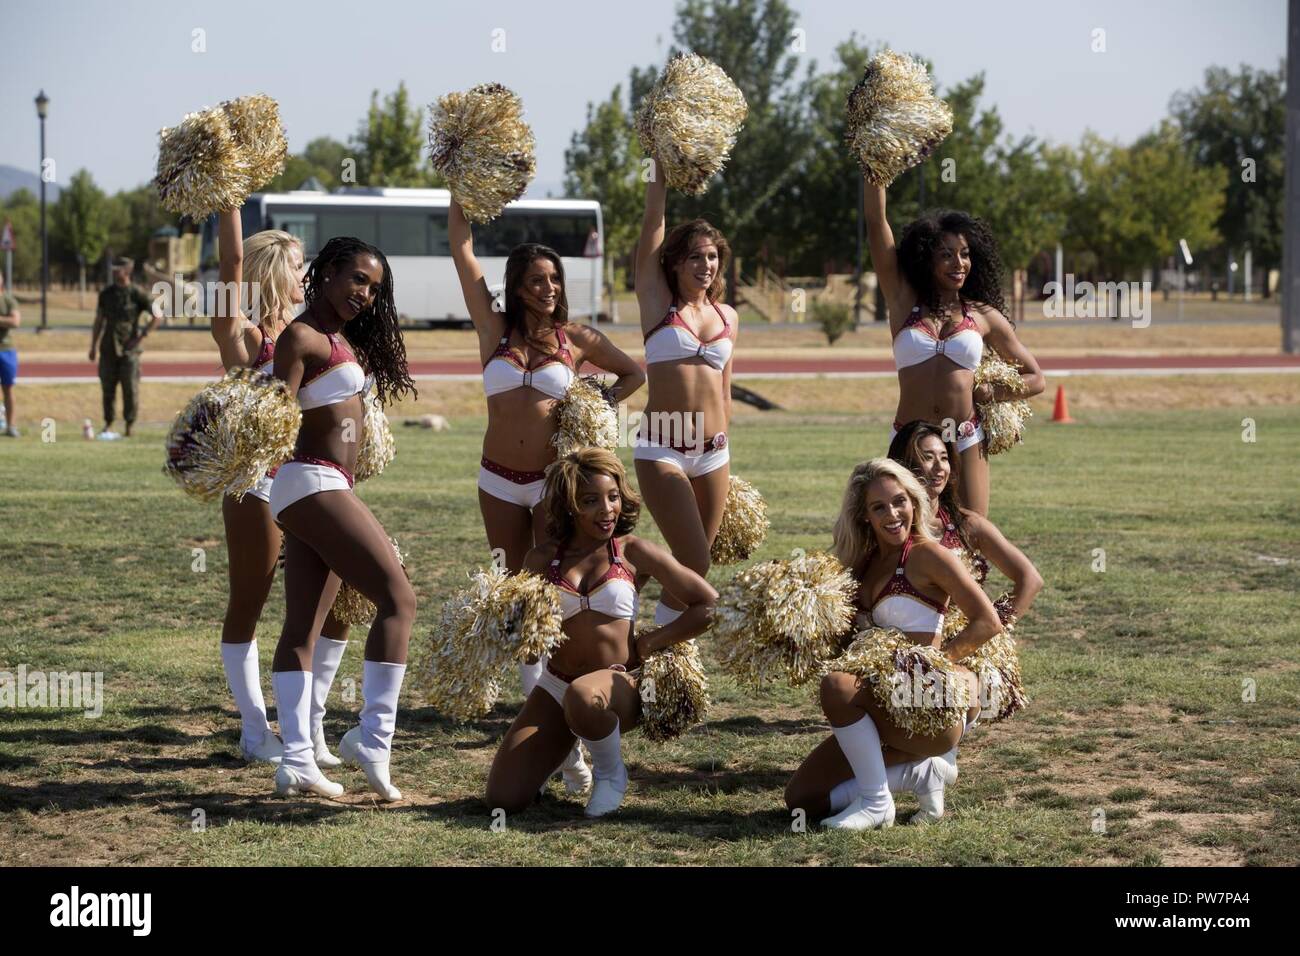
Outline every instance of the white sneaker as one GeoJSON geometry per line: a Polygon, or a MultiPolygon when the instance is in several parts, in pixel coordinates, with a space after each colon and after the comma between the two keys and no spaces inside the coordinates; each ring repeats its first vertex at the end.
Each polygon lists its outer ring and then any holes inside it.
{"type": "Polygon", "coordinates": [[[16,438],[20,437],[20,431],[15,427],[9,424],[4,431],[4,436],[9,437],[16,438]]]}
{"type": "Polygon", "coordinates": [[[306,793],[313,793],[321,796],[333,798],[341,796],[344,791],[343,786],[326,778],[321,774],[312,784],[304,784],[296,772],[281,764],[275,773],[275,792],[282,796],[294,796],[306,793]]]}
{"type": "Polygon", "coordinates": [[[895,807],[892,795],[888,795],[888,803],[883,811],[869,810],[864,803],[863,798],[860,794],[841,812],[821,821],[821,827],[830,829],[867,830],[892,827],[895,819],[895,807]]]}
{"type": "Polygon", "coordinates": [[[585,815],[592,818],[601,817],[611,813],[618,809],[625,795],[628,784],[627,767],[623,767],[619,775],[611,778],[596,777],[593,781],[591,796],[584,810],[585,815]]]}
{"type": "Polygon", "coordinates": [[[273,732],[268,729],[259,741],[251,741],[241,735],[240,742],[241,757],[250,762],[259,761],[265,762],[278,766],[282,760],[283,746],[281,741],[273,732]]]}
{"type": "Polygon", "coordinates": [[[334,768],[343,764],[340,759],[329,751],[324,735],[323,726],[316,729],[312,739],[314,751],[314,758],[318,766],[322,768],[334,768]]]}
{"type": "Polygon", "coordinates": [[[583,794],[592,786],[593,776],[590,768],[584,759],[580,743],[575,742],[573,749],[561,766],[560,770],[566,791],[570,796],[577,796],[583,794]]]}
{"type": "Polygon", "coordinates": [[[384,800],[389,802],[400,801],[402,797],[401,791],[390,782],[389,760],[377,761],[364,761],[359,752],[361,729],[359,725],[347,732],[341,740],[339,752],[343,763],[361,768],[365,774],[372,790],[384,800]]]}
{"type": "Polygon", "coordinates": [[[941,819],[944,813],[944,796],[945,788],[958,780],[958,770],[955,758],[956,754],[955,749],[943,755],[927,760],[920,781],[914,791],[920,803],[920,810],[909,819],[909,823],[919,825],[934,823],[941,819]]]}

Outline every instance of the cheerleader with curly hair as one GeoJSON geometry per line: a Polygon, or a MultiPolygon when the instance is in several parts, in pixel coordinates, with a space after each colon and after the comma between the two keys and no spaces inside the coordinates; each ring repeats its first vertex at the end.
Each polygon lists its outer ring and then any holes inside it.
{"type": "MultiPolygon", "coordinates": [[[[645,346],[649,393],[634,451],[637,480],[648,507],[674,556],[697,574],[708,575],[711,548],[722,521],[730,477],[727,429],[731,418],[731,377],[739,321],[735,310],[721,302],[731,253],[723,233],[701,218],[682,223],[665,232],[667,184],[659,176],[648,182],[642,229],[636,253],[635,285],[645,346]]],[[[664,595],[655,609],[655,624],[669,624],[684,608],[670,595],[664,595]]]]}
{"type": "Polygon", "coordinates": [[[503,739],[488,777],[485,799],[489,807],[517,813],[532,803],[543,784],[580,739],[592,757],[594,784],[584,814],[594,818],[614,812],[621,803],[629,782],[621,754],[621,735],[638,725],[642,702],[633,672],[647,655],[697,636],[708,627],[718,594],[704,579],[657,545],[632,534],[642,506],[617,455],[604,449],[585,448],[562,457],[547,470],[544,504],[549,540],[527,552],[523,568],[548,578],[559,591],[566,640],[546,662],[544,672],[503,739]],[[652,577],[686,609],[671,623],[639,634],[635,630],[640,588],[652,577]]]}
{"type": "Polygon", "coordinates": [[[888,309],[893,352],[899,379],[900,393],[891,440],[904,423],[919,420],[939,425],[957,446],[964,478],[960,492],[963,505],[982,516],[988,513],[989,493],[988,458],[976,405],[1034,396],[1045,390],[1045,379],[1033,355],[1022,345],[1005,313],[1006,307],[1001,288],[1003,267],[993,235],[983,221],[959,211],[929,212],[907,226],[897,247],[886,214],[885,188],[865,183],[865,209],[871,257],[888,309]],[[987,345],[993,347],[1007,362],[1019,367],[1025,390],[1014,394],[1004,386],[974,385],[974,375],[987,345]]]}
{"type": "Polygon", "coordinates": [[[977,583],[983,584],[990,562],[1013,583],[1009,610],[1016,620],[1022,620],[1043,586],[1043,579],[1034,565],[1019,548],[1009,542],[997,527],[985,517],[960,506],[955,492],[959,484],[958,457],[953,444],[944,441],[941,429],[923,422],[910,422],[899,431],[890,445],[889,457],[914,473],[927,493],[934,513],[933,531],[945,547],[958,552],[965,551],[973,557],[977,583]]]}
{"type": "MultiPolygon", "coordinates": [[[[241,499],[223,496],[222,513],[226,535],[229,575],[229,597],[222,630],[221,653],[227,682],[241,715],[240,753],[246,759],[279,764],[283,744],[270,728],[262,690],[255,630],[271,588],[283,536],[268,508],[273,471],[241,499]]],[[[276,338],[294,317],[295,308],[303,303],[304,262],[301,241],[286,232],[266,229],[244,240],[238,209],[218,213],[220,279],[226,294],[218,303],[210,325],[225,371],[242,366],[271,376],[276,338]],[[242,300],[246,281],[255,322],[242,310],[242,300]]],[[[348,627],[328,615],[315,651],[312,714],[313,743],[317,760],[323,766],[337,766],[339,761],[329,751],[323,736],[323,720],[329,689],[346,647],[348,627]]]]}
{"type": "Polygon", "coordinates": [[[278,468],[270,495],[271,514],[285,531],[286,618],[272,665],[284,752],[274,781],[278,794],[305,792],[338,797],[344,788],[324,777],[314,754],[309,718],[314,684],[313,648],[343,579],[376,605],[377,613],[365,643],[362,708],[358,725],[347,732],[339,746],[343,761],[362,767],[370,786],[383,800],[401,800],[400,791],[391,783],[388,765],[416,598],[384,529],[364,503],[352,492],[354,470],[364,427],[363,395],[371,380],[382,403],[416,391],[410,378],[393,295],[393,278],[388,262],[378,248],[355,238],[333,238],[320,251],[307,270],[304,313],[284,330],[277,343],[273,367],[304,411],[293,459],[278,468]]]}
{"type": "MultiPolygon", "coordinates": [[[[950,641],[947,652],[952,661],[963,658],[1003,629],[993,605],[955,555],[936,540],[931,502],[914,475],[890,459],[875,459],[858,465],[852,473],[834,529],[834,553],[860,583],[854,631],[865,627],[896,628],[915,644],[939,645],[944,614],[951,600],[965,613],[969,624],[950,641]]],[[[943,787],[957,777],[953,753],[965,729],[979,717],[978,680],[968,669],[958,667],[973,701],[965,720],[934,734],[911,733],[898,725],[878,700],[873,686],[851,674],[834,670],[823,678],[820,689],[821,706],[832,727],[832,734],[805,759],[789,782],[785,795],[787,806],[819,817],[829,813],[822,825],[829,828],[868,829],[892,826],[895,814],[892,792],[911,788],[922,801],[915,823],[935,819],[942,814],[943,787]]]]}

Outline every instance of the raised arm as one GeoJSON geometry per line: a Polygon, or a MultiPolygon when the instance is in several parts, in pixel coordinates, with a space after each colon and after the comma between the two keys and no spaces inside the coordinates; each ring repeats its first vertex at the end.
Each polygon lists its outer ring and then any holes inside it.
{"type": "Polygon", "coordinates": [[[992,522],[976,513],[962,509],[974,545],[993,565],[1014,584],[1011,594],[1012,612],[1018,620],[1024,617],[1044,584],[1043,579],[1034,565],[1020,549],[1010,543],[992,522]]]}
{"type": "Polygon", "coordinates": [[[1020,398],[1028,398],[1042,393],[1046,386],[1045,378],[1035,358],[1019,339],[1012,324],[995,308],[986,306],[979,310],[990,326],[985,341],[994,347],[1005,361],[1018,367],[1025,384],[1024,390],[1015,392],[1004,386],[995,387],[981,386],[976,389],[976,400],[984,403],[1005,401],[1020,398]]]}
{"type": "Polygon", "coordinates": [[[916,297],[902,274],[898,261],[897,250],[893,234],[886,215],[886,192],[883,188],[864,181],[864,209],[871,263],[881,290],[893,315],[901,315],[904,319],[916,297]]]}
{"type": "Polygon", "coordinates": [[[217,292],[215,313],[211,319],[211,333],[218,347],[223,366],[227,369],[251,365],[256,355],[250,355],[244,331],[245,317],[241,310],[243,252],[241,219],[238,208],[218,212],[219,272],[220,286],[217,292]]]}
{"type": "Polygon", "coordinates": [[[635,288],[641,313],[642,330],[647,331],[655,326],[671,305],[671,291],[660,266],[660,255],[665,237],[667,187],[660,177],[659,163],[655,158],[651,168],[654,176],[646,185],[646,195],[642,228],[636,249],[635,266],[635,288]]]}
{"type": "Polygon", "coordinates": [[[495,348],[504,331],[505,325],[503,314],[496,312],[493,307],[493,298],[482,269],[474,253],[471,225],[458,202],[451,200],[448,211],[448,237],[451,255],[457,271],[465,303],[479,339],[481,358],[484,362],[495,348]]]}
{"type": "Polygon", "coordinates": [[[570,334],[571,339],[576,340],[581,349],[579,362],[589,362],[601,369],[618,376],[610,391],[615,402],[621,402],[640,388],[646,380],[645,372],[637,362],[612,343],[605,334],[591,326],[574,326],[570,334]]]}
{"type": "Polygon", "coordinates": [[[718,595],[716,590],[700,575],[680,563],[665,549],[645,539],[629,536],[624,545],[629,561],[636,567],[638,574],[648,574],[660,583],[664,591],[685,604],[686,608],[679,617],[667,625],[640,633],[635,638],[635,656],[642,659],[658,651],[693,638],[709,627],[718,595]]]}

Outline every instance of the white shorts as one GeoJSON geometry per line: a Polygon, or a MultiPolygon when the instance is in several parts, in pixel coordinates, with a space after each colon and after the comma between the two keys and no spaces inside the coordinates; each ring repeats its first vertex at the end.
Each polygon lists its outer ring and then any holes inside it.
{"type": "Polygon", "coordinates": [[[264,476],[258,480],[256,485],[245,494],[251,496],[269,504],[273,480],[272,476],[264,476]]]}
{"type": "MultiPolygon", "coordinates": [[[[961,424],[958,428],[958,436],[955,446],[958,454],[983,442],[984,436],[982,425],[977,416],[961,424]]],[[[899,430],[896,423],[891,428],[889,439],[891,445],[899,430]]]]}
{"type": "Polygon", "coordinates": [[[544,494],[545,478],[537,479],[523,483],[516,482],[481,466],[478,478],[477,487],[493,497],[531,510],[539,505],[544,494]]]}
{"type": "Polygon", "coordinates": [[[352,486],[346,475],[337,468],[308,462],[290,461],[280,466],[272,484],[269,501],[273,519],[277,520],[280,513],[290,505],[304,498],[321,492],[337,490],[350,491],[352,486]]]}
{"type": "Polygon", "coordinates": [[[666,462],[674,466],[684,473],[687,478],[696,478],[712,472],[729,463],[729,450],[724,438],[723,447],[714,447],[697,455],[693,449],[689,453],[655,443],[646,442],[638,436],[633,453],[634,462],[639,460],[666,462]]]}
{"type": "Polygon", "coordinates": [[[555,675],[546,665],[546,658],[542,658],[541,674],[535,687],[545,690],[562,708],[564,705],[564,696],[571,684],[555,675]]]}

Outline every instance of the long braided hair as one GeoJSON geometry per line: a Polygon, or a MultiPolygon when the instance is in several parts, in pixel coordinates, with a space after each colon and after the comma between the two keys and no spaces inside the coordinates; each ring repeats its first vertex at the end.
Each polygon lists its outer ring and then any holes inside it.
{"type": "Polygon", "coordinates": [[[939,308],[939,295],[933,279],[933,255],[945,233],[965,236],[971,257],[971,267],[960,293],[962,300],[986,303],[1005,315],[1007,311],[1001,285],[1004,268],[994,236],[985,222],[964,212],[952,210],[929,211],[905,227],[896,249],[899,263],[907,281],[930,312],[937,312],[939,308]]]}
{"type": "Polygon", "coordinates": [[[322,292],[325,279],[333,274],[339,266],[361,255],[372,255],[382,266],[383,279],[373,304],[346,323],[342,333],[358,356],[367,372],[373,376],[377,395],[381,403],[388,404],[409,392],[415,397],[418,393],[409,373],[406,353],[394,300],[392,273],[386,258],[378,248],[355,237],[336,237],[329,240],[312,261],[306,273],[304,299],[309,307],[322,292]]]}
{"type": "Polygon", "coordinates": [[[955,443],[946,441],[940,428],[926,422],[918,420],[905,424],[890,443],[888,457],[915,473],[920,467],[920,444],[925,438],[933,436],[942,442],[947,451],[950,468],[949,480],[938,496],[938,503],[955,529],[964,547],[971,552],[975,551],[969,538],[967,523],[957,499],[957,489],[959,478],[960,459],[955,443]]]}

